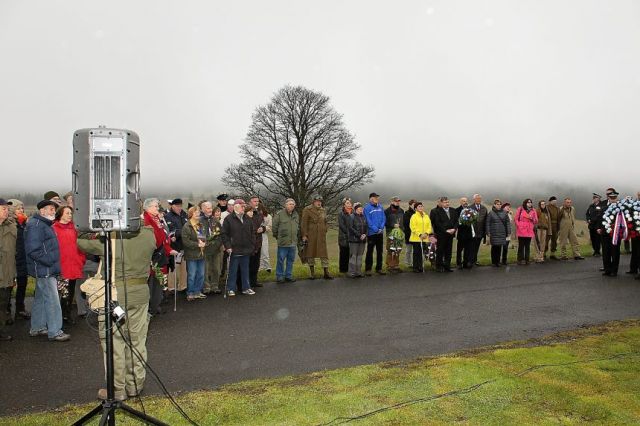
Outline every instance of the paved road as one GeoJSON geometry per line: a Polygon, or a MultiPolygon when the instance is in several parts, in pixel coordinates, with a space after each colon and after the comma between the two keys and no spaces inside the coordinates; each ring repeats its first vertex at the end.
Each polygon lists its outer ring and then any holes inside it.
{"type": "MultiPolygon", "coordinates": [[[[602,277],[598,271],[598,259],[496,269],[487,267],[447,274],[428,273],[424,275],[409,273],[353,281],[347,279],[304,281],[289,285],[268,284],[254,297],[238,297],[226,301],[219,297],[178,305],[178,311],[158,316],[151,322],[148,343],[150,364],[156,369],[171,392],[208,388],[245,379],[276,376],[444,353],[516,339],[525,339],[605,321],[640,317],[640,282],[624,275],[614,279],[602,277]]],[[[2,368],[2,386],[0,392],[0,415],[46,409],[66,404],[92,401],[103,378],[102,361],[96,334],[83,322],[71,328],[72,342],[50,344],[46,339],[28,338],[28,322],[21,321],[12,328],[17,340],[0,344],[0,364],[2,368]]],[[[145,388],[146,394],[160,392],[150,377],[145,388]]]]}

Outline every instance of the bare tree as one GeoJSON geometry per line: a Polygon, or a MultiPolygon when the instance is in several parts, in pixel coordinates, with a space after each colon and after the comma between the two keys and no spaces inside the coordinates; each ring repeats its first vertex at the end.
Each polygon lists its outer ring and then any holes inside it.
{"type": "Polygon", "coordinates": [[[344,126],[341,115],[333,109],[327,96],[300,86],[285,86],[276,93],[267,105],[259,106],[252,116],[252,122],[244,142],[240,146],[242,163],[229,166],[223,181],[226,185],[247,195],[256,194],[269,206],[278,206],[287,198],[294,198],[299,209],[310,203],[314,194],[321,194],[330,210],[335,208],[341,195],[371,181],[374,175],[374,167],[362,165],[354,160],[356,152],[360,149],[353,136],[344,126]]]}

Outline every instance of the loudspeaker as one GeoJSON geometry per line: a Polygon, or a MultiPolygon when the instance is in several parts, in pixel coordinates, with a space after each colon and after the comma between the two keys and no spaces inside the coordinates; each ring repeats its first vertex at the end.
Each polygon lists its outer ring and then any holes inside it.
{"type": "Polygon", "coordinates": [[[74,197],[74,222],[77,229],[86,232],[109,231],[136,231],[140,228],[141,220],[140,216],[141,210],[139,182],[140,178],[139,155],[140,144],[138,134],[129,130],[108,128],[101,126],[97,128],[80,129],[74,132],[73,145],[72,185],[74,197]]]}

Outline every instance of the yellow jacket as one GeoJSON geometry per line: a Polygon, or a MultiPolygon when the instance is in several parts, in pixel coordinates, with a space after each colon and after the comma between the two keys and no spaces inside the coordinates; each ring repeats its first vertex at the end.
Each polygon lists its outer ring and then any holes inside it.
{"type": "Polygon", "coordinates": [[[410,220],[410,226],[411,234],[409,240],[411,242],[421,242],[420,235],[423,234],[433,234],[431,222],[428,214],[416,212],[412,216],[410,220]]]}

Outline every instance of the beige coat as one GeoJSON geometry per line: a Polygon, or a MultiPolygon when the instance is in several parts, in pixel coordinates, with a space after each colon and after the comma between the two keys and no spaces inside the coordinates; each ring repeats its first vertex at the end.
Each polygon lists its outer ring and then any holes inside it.
{"type": "Polygon", "coordinates": [[[561,234],[563,230],[574,230],[575,226],[576,217],[575,216],[575,209],[573,206],[569,208],[562,207],[559,209],[558,218],[558,228],[561,234]]]}
{"type": "MultiPolygon", "coordinates": [[[[16,250],[17,228],[15,222],[11,219],[6,219],[0,226],[0,288],[5,288],[13,286],[14,280],[16,276],[16,250]]],[[[3,309],[6,307],[0,307],[3,309]]]]}
{"type": "Polygon", "coordinates": [[[313,204],[304,208],[302,215],[301,233],[303,238],[306,237],[308,241],[303,253],[304,258],[328,258],[326,239],[326,235],[328,228],[326,212],[323,207],[317,208],[313,204]]]}

